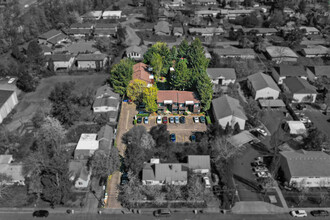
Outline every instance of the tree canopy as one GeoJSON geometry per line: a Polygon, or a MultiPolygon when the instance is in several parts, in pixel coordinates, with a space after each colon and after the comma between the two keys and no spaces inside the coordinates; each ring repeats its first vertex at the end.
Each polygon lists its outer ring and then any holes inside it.
{"type": "Polygon", "coordinates": [[[126,94],[127,87],[132,79],[133,69],[133,65],[136,63],[131,59],[122,59],[119,63],[114,65],[111,70],[110,75],[110,83],[113,88],[114,88],[114,92],[124,95],[126,94]]]}

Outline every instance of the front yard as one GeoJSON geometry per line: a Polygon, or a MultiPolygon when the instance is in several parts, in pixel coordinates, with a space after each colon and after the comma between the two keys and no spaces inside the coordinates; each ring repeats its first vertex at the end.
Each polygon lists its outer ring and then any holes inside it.
{"type": "Polygon", "coordinates": [[[289,208],[315,208],[326,207],[330,207],[330,200],[327,199],[328,189],[324,188],[311,188],[307,193],[302,194],[301,192],[295,191],[287,191],[289,190],[282,189],[282,193],[286,201],[289,208]]]}

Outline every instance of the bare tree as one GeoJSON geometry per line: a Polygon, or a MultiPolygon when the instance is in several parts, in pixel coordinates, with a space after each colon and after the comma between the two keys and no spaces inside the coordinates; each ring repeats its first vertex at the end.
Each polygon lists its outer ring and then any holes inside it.
{"type": "Polygon", "coordinates": [[[9,197],[10,196],[10,192],[9,189],[10,185],[6,184],[7,183],[11,181],[12,181],[12,177],[5,174],[0,173],[0,199],[5,199],[9,197]]]}
{"type": "Polygon", "coordinates": [[[309,198],[307,197],[309,190],[309,188],[301,188],[301,190],[298,195],[298,199],[297,204],[299,207],[302,202],[307,200],[309,198]]]}

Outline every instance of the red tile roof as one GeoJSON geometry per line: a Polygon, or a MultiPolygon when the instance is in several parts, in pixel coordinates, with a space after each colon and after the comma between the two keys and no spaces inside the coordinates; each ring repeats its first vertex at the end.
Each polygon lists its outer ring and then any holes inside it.
{"type": "Polygon", "coordinates": [[[149,78],[151,74],[147,71],[147,69],[148,65],[141,62],[136,64],[133,67],[133,77],[132,75],[133,80],[138,79],[144,81],[148,84],[153,84],[153,80],[149,78]]]}
{"type": "Polygon", "coordinates": [[[157,102],[160,103],[164,102],[164,100],[172,100],[174,104],[175,103],[185,103],[185,101],[194,101],[194,103],[200,103],[200,102],[194,92],[186,91],[168,90],[160,90],[159,89],[158,94],[157,102]]]}

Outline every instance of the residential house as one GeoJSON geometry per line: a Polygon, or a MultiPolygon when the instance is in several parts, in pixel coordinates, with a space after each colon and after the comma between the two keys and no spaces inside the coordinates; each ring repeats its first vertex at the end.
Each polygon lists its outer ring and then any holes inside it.
{"type": "Polygon", "coordinates": [[[298,28],[301,30],[307,31],[304,33],[307,35],[316,35],[320,34],[320,32],[317,28],[313,27],[310,27],[302,26],[298,28]]]}
{"type": "Polygon", "coordinates": [[[151,87],[154,83],[154,75],[149,71],[148,70],[148,65],[141,62],[136,64],[133,67],[133,71],[132,80],[137,80],[135,79],[141,80],[147,83],[147,87],[151,87]]]}
{"type": "Polygon", "coordinates": [[[201,104],[199,99],[196,94],[196,93],[188,91],[166,90],[159,90],[157,99],[158,111],[160,113],[169,111],[169,112],[182,114],[182,113],[186,112],[199,113],[201,108],[201,104]]]}
{"type": "Polygon", "coordinates": [[[96,113],[114,112],[118,112],[119,108],[120,101],[120,97],[119,94],[113,92],[113,90],[107,85],[105,85],[97,89],[95,100],[93,104],[93,112],[96,113]]]}
{"type": "Polygon", "coordinates": [[[137,61],[142,60],[144,55],[148,49],[147,46],[142,45],[140,46],[131,46],[126,49],[126,57],[132,58],[133,59],[137,61]]]}
{"type": "Polygon", "coordinates": [[[189,33],[193,35],[208,36],[220,35],[224,33],[224,31],[221,27],[215,28],[217,27],[207,27],[205,28],[189,28],[189,33]]]}
{"type": "Polygon", "coordinates": [[[283,12],[284,14],[290,17],[293,17],[295,14],[294,10],[288,7],[284,7],[283,12]]]}
{"type": "Polygon", "coordinates": [[[212,59],[212,57],[207,47],[204,46],[204,54],[207,59],[212,59]]]}
{"type": "Polygon", "coordinates": [[[292,77],[299,77],[303,79],[307,80],[307,74],[304,67],[302,66],[281,65],[280,65],[279,66],[272,68],[272,73],[271,73],[273,78],[277,84],[282,84],[284,79],[292,77]]]}
{"type": "Polygon", "coordinates": [[[302,135],[306,134],[306,128],[303,122],[299,121],[286,121],[284,125],[284,130],[290,134],[293,135],[302,135]]]}
{"type": "Polygon", "coordinates": [[[279,31],[277,29],[273,28],[243,28],[243,31],[246,33],[248,33],[252,31],[252,32],[254,31],[256,32],[256,36],[272,36],[277,35],[275,34],[279,31]]]}
{"type": "Polygon", "coordinates": [[[183,35],[184,31],[182,27],[174,27],[173,30],[173,35],[179,37],[181,37],[183,35]]]}
{"type": "Polygon", "coordinates": [[[99,53],[101,54],[79,54],[76,58],[76,64],[78,69],[94,69],[98,70],[103,69],[108,59],[108,58],[106,54],[99,53]]]}
{"type": "Polygon", "coordinates": [[[309,80],[314,81],[319,78],[326,77],[330,79],[330,66],[327,66],[323,65],[321,66],[310,66],[306,68],[306,72],[309,80]]]}
{"type": "Polygon", "coordinates": [[[94,27],[94,23],[75,23],[71,25],[70,28],[71,29],[76,29],[85,30],[89,30],[93,28],[94,27]]]}
{"type": "Polygon", "coordinates": [[[102,18],[105,19],[120,19],[122,16],[122,11],[104,11],[102,15],[102,18]]]}
{"type": "Polygon", "coordinates": [[[91,21],[100,20],[102,16],[102,11],[92,11],[88,12],[81,16],[81,18],[84,22],[87,21],[91,21]]]}
{"type": "Polygon", "coordinates": [[[11,112],[18,103],[18,101],[16,91],[6,90],[0,90],[0,123],[4,122],[3,121],[11,112]]]}
{"type": "Polygon", "coordinates": [[[158,11],[158,21],[165,21],[172,20],[174,19],[176,14],[175,15],[174,11],[170,10],[168,10],[165,8],[159,8],[158,11]]]}
{"type": "Polygon", "coordinates": [[[288,47],[276,46],[268,46],[270,47],[266,47],[266,56],[271,60],[277,62],[275,63],[280,63],[284,61],[289,62],[297,62],[298,55],[288,47]]]}
{"type": "Polygon", "coordinates": [[[40,47],[42,50],[42,52],[44,56],[53,54],[53,50],[49,47],[45,45],[40,45],[40,47]]]}
{"type": "Polygon", "coordinates": [[[230,136],[226,138],[227,142],[227,144],[230,144],[236,148],[239,148],[249,143],[254,142],[256,143],[261,141],[257,138],[247,130],[244,130],[239,133],[235,135],[230,136]]]}
{"type": "Polygon", "coordinates": [[[185,1],[183,0],[161,0],[160,2],[160,6],[164,7],[165,8],[181,7],[183,7],[185,5],[185,1]]]}
{"type": "Polygon", "coordinates": [[[191,4],[193,5],[206,6],[216,5],[217,3],[217,1],[215,0],[191,0],[191,4]]]}
{"type": "Polygon", "coordinates": [[[80,137],[79,141],[74,152],[74,159],[77,160],[83,160],[87,159],[94,154],[95,151],[99,149],[99,142],[97,139],[97,134],[92,134],[82,133],[80,137]]]}
{"type": "Polygon", "coordinates": [[[105,153],[109,155],[110,153],[111,148],[114,140],[114,134],[112,126],[106,125],[102,127],[98,133],[97,138],[97,139],[99,142],[99,150],[101,150],[105,152],[105,153]]]}
{"type": "Polygon", "coordinates": [[[285,91],[289,92],[292,96],[293,100],[292,102],[299,103],[303,102],[314,103],[316,99],[317,93],[316,88],[308,83],[308,81],[304,79],[302,79],[298,77],[291,77],[283,80],[283,85],[284,91],[285,91]]]}
{"type": "Polygon", "coordinates": [[[210,173],[211,169],[210,160],[210,156],[208,155],[188,155],[188,165],[189,169],[190,169],[195,173],[207,174],[210,173]]]}
{"type": "Polygon", "coordinates": [[[46,45],[50,47],[55,46],[55,45],[67,40],[68,40],[67,36],[61,31],[53,29],[43,34],[38,37],[38,43],[44,45],[46,45]]]}
{"type": "Polygon", "coordinates": [[[54,71],[63,70],[67,70],[71,69],[72,65],[74,64],[75,58],[73,55],[69,54],[51,54],[53,55],[49,55],[45,56],[46,61],[48,66],[49,67],[53,66],[54,70],[54,71]]]}
{"type": "Polygon", "coordinates": [[[212,109],[215,120],[216,121],[224,128],[228,125],[234,128],[234,127],[237,122],[241,130],[244,130],[247,118],[242,107],[239,102],[239,100],[233,98],[227,95],[225,95],[213,100],[212,101],[212,109]]]}
{"type": "Polygon", "coordinates": [[[234,84],[236,80],[236,73],[234,68],[207,68],[207,73],[213,84],[219,84],[217,85],[227,86],[231,83],[233,83],[234,84]]]}
{"type": "Polygon", "coordinates": [[[253,11],[254,10],[246,9],[231,10],[225,9],[221,9],[219,13],[227,19],[231,20],[235,20],[236,18],[237,17],[242,16],[246,16],[252,13],[253,11]]]}
{"type": "Polygon", "coordinates": [[[96,42],[94,41],[90,41],[80,40],[82,41],[75,42],[71,44],[62,50],[68,53],[76,55],[79,54],[93,54],[100,53],[98,49],[96,49],[94,45],[95,45],[96,42]]]}
{"type": "Polygon", "coordinates": [[[96,23],[94,27],[94,36],[99,37],[108,37],[113,36],[115,37],[117,33],[118,28],[116,23],[96,23]]]}
{"type": "Polygon", "coordinates": [[[167,35],[167,36],[171,34],[170,26],[168,22],[166,21],[159,21],[154,27],[154,31],[156,35],[167,35]]]}
{"type": "Polygon", "coordinates": [[[262,99],[278,99],[280,91],[282,91],[280,89],[274,81],[271,76],[267,75],[263,73],[260,72],[255,74],[248,76],[247,84],[249,89],[250,89],[252,95],[255,100],[262,99]]]}
{"type": "Polygon", "coordinates": [[[258,101],[261,108],[265,109],[272,108],[282,109],[284,110],[286,106],[284,102],[282,101],[284,100],[278,99],[274,99],[276,100],[270,99],[259,99],[258,101]]]}
{"type": "Polygon", "coordinates": [[[300,45],[305,46],[312,46],[323,45],[327,45],[326,39],[319,39],[313,40],[303,39],[300,44],[300,45]]]}
{"type": "Polygon", "coordinates": [[[220,58],[233,58],[250,59],[255,59],[256,55],[253,49],[247,48],[243,48],[243,49],[231,47],[230,48],[216,49],[213,50],[213,52],[217,54],[220,58]]]}
{"type": "Polygon", "coordinates": [[[315,57],[329,57],[330,55],[330,49],[326,47],[319,45],[315,45],[317,46],[312,46],[305,48],[302,49],[301,52],[303,56],[308,58],[315,57]]]}
{"type": "Polygon", "coordinates": [[[73,160],[69,162],[69,180],[71,181],[75,181],[74,186],[76,187],[74,188],[81,189],[86,188],[89,186],[89,182],[91,178],[91,170],[92,169],[88,170],[86,165],[87,161],[81,160],[82,161],[73,160]]]}
{"type": "Polygon", "coordinates": [[[69,28],[67,29],[63,29],[63,32],[68,36],[70,36],[76,38],[83,38],[90,35],[92,33],[92,29],[73,29],[69,28]]]}
{"type": "Polygon", "coordinates": [[[298,187],[306,188],[315,187],[319,188],[326,187],[330,187],[330,157],[327,153],[320,151],[311,151],[300,150],[296,151],[284,151],[280,152],[280,165],[282,172],[283,170],[285,180],[291,185],[298,187]]]}
{"type": "Polygon", "coordinates": [[[25,179],[22,173],[23,169],[23,165],[19,163],[14,163],[13,156],[11,155],[0,155],[0,173],[3,174],[4,174],[12,178],[10,181],[4,181],[0,182],[0,184],[9,185],[17,184],[20,185],[25,185],[25,179]]]}
{"type": "Polygon", "coordinates": [[[160,163],[160,159],[151,159],[150,163],[145,163],[142,172],[142,184],[145,185],[163,185],[167,184],[176,185],[185,185],[187,184],[188,174],[188,168],[186,164],[174,163],[160,163]]]}
{"type": "Polygon", "coordinates": [[[197,10],[199,11],[195,11],[195,16],[202,17],[213,17],[215,18],[219,13],[220,15],[220,10],[197,10]]]}

